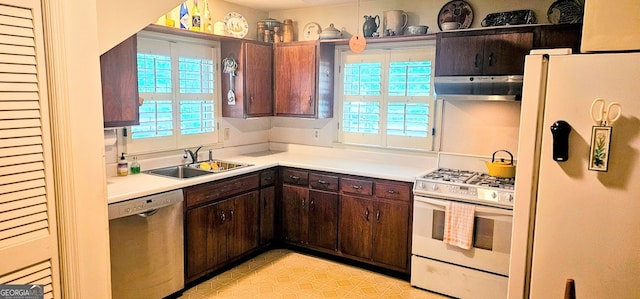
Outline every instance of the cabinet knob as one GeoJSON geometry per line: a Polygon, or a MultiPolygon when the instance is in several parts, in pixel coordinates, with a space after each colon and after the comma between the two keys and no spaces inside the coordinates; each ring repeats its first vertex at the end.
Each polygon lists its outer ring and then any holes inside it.
{"type": "Polygon", "coordinates": [[[480,54],[476,53],[474,61],[474,66],[476,69],[479,65],[478,61],[479,59],[479,55],[480,54]]]}
{"type": "Polygon", "coordinates": [[[370,213],[367,207],[365,213],[365,218],[368,223],[369,220],[369,215],[370,213]]]}
{"type": "Polygon", "coordinates": [[[376,220],[379,224],[380,222],[380,214],[381,216],[380,210],[377,210],[376,215],[376,220]]]}
{"type": "Polygon", "coordinates": [[[390,189],[387,191],[388,193],[394,195],[399,193],[396,191],[396,190],[390,189]]]}
{"type": "Polygon", "coordinates": [[[352,188],[358,190],[362,188],[362,186],[358,185],[352,185],[352,188]]]}
{"type": "Polygon", "coordinates": [[[493,64],[493,58],[494,54],[492,52],[489,56],[489,66],[492,66],[493,64]]]}
{"type": "Polygon", "coordinates": [[[326,180],[320,179],[319,178],[318,183],[324,185],[328,184],[328,182],[326,180]]]}

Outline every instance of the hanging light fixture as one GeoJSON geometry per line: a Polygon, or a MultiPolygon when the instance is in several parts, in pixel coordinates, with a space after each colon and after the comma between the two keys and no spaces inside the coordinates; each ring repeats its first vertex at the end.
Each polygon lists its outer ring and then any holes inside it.
{"type": "MultiPolygon", "coordinates": [[[[357,30],[359,26],[357,22],[356,29],[356,34],[352,36],[349,42],[349,47],[351,51],[357,54],[357,53],[361,53],[366,47],[366,41],[365,37],[360,35],[360,30],[357,30]]],[[[357,15],[356,20],[358,20],[360,15],[360,0],[358,0],[357,7],[357,15]]]]}

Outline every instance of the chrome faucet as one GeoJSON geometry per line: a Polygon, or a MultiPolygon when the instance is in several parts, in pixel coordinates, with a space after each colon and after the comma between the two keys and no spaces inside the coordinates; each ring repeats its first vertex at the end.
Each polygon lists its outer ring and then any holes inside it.
{"type": "Polygon", "coordinates": [[[191,163],[189,164],[193,164],[197,163],[198,153],[198,152],[202,147],[203,146],[199,147],[194,152],[189,149],[185,149],[184,152],[183,158],[185,158],[185,159],[189,157],[191,158],[191,163]]]}

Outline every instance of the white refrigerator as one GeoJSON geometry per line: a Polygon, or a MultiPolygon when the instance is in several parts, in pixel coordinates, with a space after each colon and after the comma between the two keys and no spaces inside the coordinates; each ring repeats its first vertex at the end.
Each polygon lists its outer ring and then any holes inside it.
{"type": "MultiPolygon", "coordinates": [[[[509,278],[509,298],[563,298],[567,279],[574,279],[576,298],[640,298],[640,53],[609,53],[605,54],[543,55],[530,55],[526,58],[518,152],[512,245],[509,278]],[[591,105],[595,98],[603,98],[606,106],[617,101],[621,107],[621,115],[611,126],[609,147],[603,160],[608,171],[590,171],[592,148],[592,127],[596,124],[591,115],[591,105]],[[554,140],[551,128],[554,123],[563,120],[571,127],[566,144],[568,159],[562,160],[562,139],[554,140]],[[554,159],[554,141],[559,145],[555,151],[559,159],[554,159]]],[[[615,117],[616,106],[609,113],[615,117]]]]}

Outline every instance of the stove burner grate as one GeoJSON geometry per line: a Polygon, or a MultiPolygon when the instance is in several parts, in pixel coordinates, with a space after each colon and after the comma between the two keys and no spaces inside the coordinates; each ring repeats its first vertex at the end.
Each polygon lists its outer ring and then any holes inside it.
{"type": "Polygon", "coordinates": [[[427,174],[422,178],[427,180],[458,183],[478,186],[498,188],[508,190],[514,190],[515,178],[502,178],[491,176],[485,173],[481,173],[464,170],[460,170],[444,168],[442,168],[427,174]]]}

